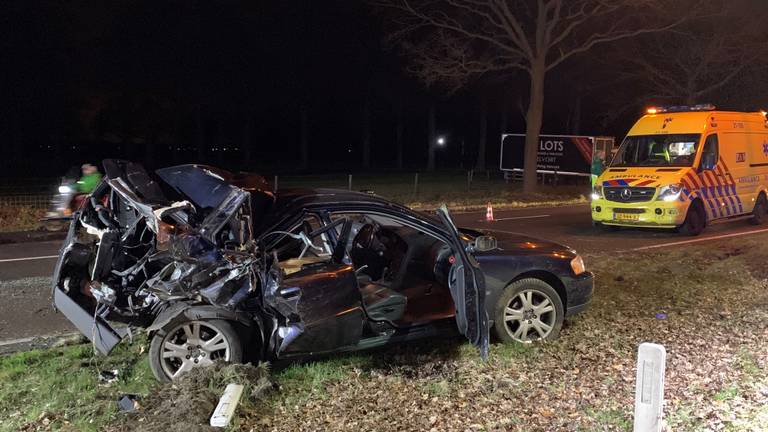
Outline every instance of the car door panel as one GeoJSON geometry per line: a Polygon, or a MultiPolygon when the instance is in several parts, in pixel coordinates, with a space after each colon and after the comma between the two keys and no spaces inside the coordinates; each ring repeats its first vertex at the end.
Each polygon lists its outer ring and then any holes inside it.
{"type": "Polygon", "coordinates": [[[302,270],[291,274],[282,281],[279,295],[288,300],[298,297],[297,311],[303,325],[303,331],[281,350],[280,355],[289,355],[301,353],[316,353],[328,351],[341,347],[356,344],[361,339],[363,324],[363,315],[355,274],[352,266],[329,262],[306,265],[302,270]]]}
{"type": "Polygon", "coordinates": [[[466,249],[467,245],[462,239],[445,206],[438,210],[438,215],[450,235],[451,246],[455,253],[455,261],[449,276],[449,287],[456,306],[456,318],[458,329],[474,345],[480,350],[481,356],[484,360],[488,356],[489,337],[488,318],[485,306],[485,279],[477,261],[466,249]]]}

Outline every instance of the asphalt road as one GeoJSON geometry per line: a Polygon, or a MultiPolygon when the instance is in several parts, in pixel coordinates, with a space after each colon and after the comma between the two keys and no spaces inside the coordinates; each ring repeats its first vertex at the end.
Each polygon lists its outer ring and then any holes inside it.
{"type": "MultiPolygon", "coordinates": [[[[466,213],[453,215],[458,226],[521,233],[532,236],[556,241],[572,247],[584,255],[587,266],[597,252],[628,252],[633,250],[666,247],[680,247],[685,244],[712,241],[724,238],[768,231],[768,227],[756,227],[742,221],[711,225],[701,236],[692,238],[664,230],[643,230],[625,229],[615,232],[606,232],[594,229],[591,225],[588,204],[564,207],[519,209],[494,212],[495,222],[485,222],[485,212],[466,213]]],[[[0,304],[0,342],[37,336],[71,332],[73,328],[61,315],[53,312],[50,306],[50,277],[60,245],[59,241],[49,241],[0,245],[0,293],[4,297],[0,304]]]]}

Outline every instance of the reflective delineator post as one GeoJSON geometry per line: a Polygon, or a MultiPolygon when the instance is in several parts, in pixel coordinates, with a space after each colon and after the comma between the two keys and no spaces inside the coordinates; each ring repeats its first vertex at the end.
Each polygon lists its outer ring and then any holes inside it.
{"type": "Polygon", "coordinates": [[[490,202],[488,202],[486,214],[486,220],[487,222],[491,222],[494,221],[493,211],[492,206],[490,202]]]}
{"type": "Polygon", "coordinates": [[[650,343],[641,343],[638,349],[634,420],[634,432],[660,432],[662,428],[664,381],[666,354],[665,348],[661,345],[650,343]]]}
{"type": "Polygon", "coordinates": [[[224,392],[219,401],[210,419],[210,425],[213,427],[217,427],[222,428],[227,426],[234,415],[235,410],[239,402],[244,389],[243,385],[231,383],[227,385],[224,392]]]}

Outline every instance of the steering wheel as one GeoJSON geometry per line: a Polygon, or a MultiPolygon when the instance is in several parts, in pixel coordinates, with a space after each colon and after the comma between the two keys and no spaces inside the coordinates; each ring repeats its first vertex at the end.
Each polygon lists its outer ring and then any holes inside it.
{"type": "Polygon", "coordinates": [[[366,223],[358,232],[353,240],[352,247],[355,248],[367,249],[372,247],[375,237],[376,230],[374,226],[370,223],[366,223]]]}

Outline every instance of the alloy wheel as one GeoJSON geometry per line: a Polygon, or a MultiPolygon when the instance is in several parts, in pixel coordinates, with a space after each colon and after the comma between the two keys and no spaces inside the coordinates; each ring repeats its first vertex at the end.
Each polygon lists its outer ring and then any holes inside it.
{"type": "Polygon", "coordinates": [[[221,330],[209,322],[201,321],[187,321],[175,327],[165,335],[162,341],[161,357],[160,362],[163,370],[169,378],[174,379],[180,375],[196,367],[212,365],[215,360],[230,361],[231,351],[230,343],[221,330]]]}
{"type": "Polygon", "coordinates": [[[512,298],[505,308],[504,313],[505,328],[513,339],[520,342],[527,343],[546,338],[552,331],[556,323],[557,313],[554,304],[547,294],[534,289],[528,289],[522,291],[512,298]]]}

